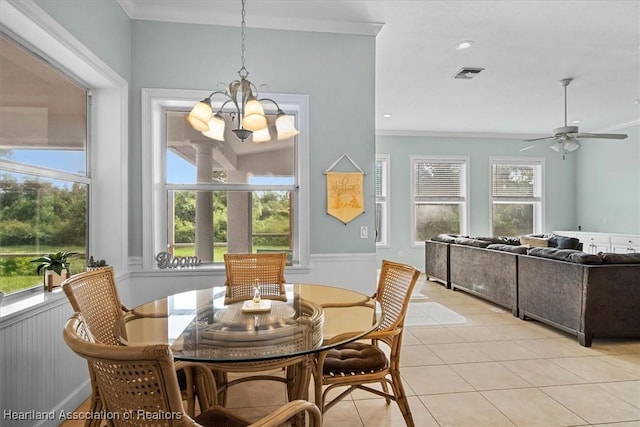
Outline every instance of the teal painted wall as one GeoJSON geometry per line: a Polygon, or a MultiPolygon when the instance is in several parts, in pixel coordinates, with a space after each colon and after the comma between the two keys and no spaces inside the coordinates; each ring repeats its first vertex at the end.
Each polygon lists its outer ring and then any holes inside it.
{"type": "Polygon", "coordinates": [[[377,249],[378,262],[384,259],[389,259],[409,263],[424,270],[424,247],[412,247],[411,236],[411,209],[410,190],[411,178],[410,155],[452,155],[469,157],[469,225],[468,234],[473,236],[490,235],[490,157],[521,157],[544,158],[545,176],[545,231],[564,229],[572,229],[576,227],[576,188],[575,184],[576,156],[569,155],[564,161],[562,155],[548,148],[548,144],[538,144],[535,148],[522,152],[518,150],[527,145],[519,140],[478,138],[420,136],[380,136],[376,137],[376,153],[390,154],[390,247],[377,249]]]}
{"type": "Polygon", "coordinates": [[[623,140],[613,140],[591,139],[581,142],[582,147],[576,152],[577,166],[576,174],[577,192],[576,200],[577,212],[577,223],[586,231],[640,234],[640,124],[610,132],[628,134],[628,138],[623,140]]]}
{"type": "MultiPolygon", "coordinates": [[[[247,29],[246,46],[246,65],[253,83],[269,85],[267,92],[308,94],[310,99],[310,194],[311,252],[315,254],[330,253],[375,253],[373,232],[368,239],[359,239],[360,226],[374,227],[374,165],[375,161],[374,110],[375,37],[367,36],[247,29]],[[345,152],[365,171],[365,213],[346,226],[326,214],[326,186],[322,172],[345,152]]],[[[117,3],[111,0],[88,1],[80,0],[36,0],[37,4],[130,83],[129,200],[129,256],[142,256],[142,210],[141,165],[140,88],[215,89],[219,82],[227,83],[236,78],[240,63],[240,29],[236,27],[180,24],[130,20],[117,3]]]]}
{"type": "MultiPolygon", "coordinates": [[[[365,225],[373,230],[375,201],[373,188],[375,154],[374,133],[374,101],[375,37],[368,36],[248,29],[246,33],[246,66],[255,85],[268,84],[267,92],[308,94],[310,105],[310,193],[311,253],[375,253],[373,233],[368,239],[359,239],[360,226],[365,225]],[[365,213],[346,226],[326,214],[326,186],[322,172],[345,152],[365,171],[365,213]]],[[[216,89],[219,82],[227,83],[238,77],[237,72],[240,67],[240,28],[232,27],[139,21],[132,21],[131,133],[130,150],[130,256],[142,255],[141,155],[140,104],[140,88],[216,89]]]]}
{"type": "Polygon", "coordinates": [[[34,0],[34,2],[71,33],[103,61],[126,80],[130,80],[131,72],[131,20],[115,0],[95,0],[91,1],[83,0],[34,0]]]}

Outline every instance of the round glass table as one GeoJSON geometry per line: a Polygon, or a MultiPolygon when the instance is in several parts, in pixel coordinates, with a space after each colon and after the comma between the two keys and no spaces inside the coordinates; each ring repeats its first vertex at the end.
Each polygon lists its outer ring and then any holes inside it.
{"type": "Polygon", "coordinates": [[[196,361],[222,364],[232,362],[257,362],[308,355],[359,339],[377,327],[381,319],[381,310],[379,304],[362,293],[336,287],[312,284],[286,284],[286,301],[262,299],[258,305],[250,299],[225,305],[225,286],[175,294],[137,306],[126,314],[117,328],[116,334],[125,345],[169,344],[176,360],[196,361]]]}

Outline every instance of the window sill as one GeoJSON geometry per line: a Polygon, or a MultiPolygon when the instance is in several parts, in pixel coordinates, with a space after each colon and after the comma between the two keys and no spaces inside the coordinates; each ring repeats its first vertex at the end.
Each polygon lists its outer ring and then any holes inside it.
{"type": "MultiPolygon", "coordinates": [[[[5,295],[0,303],[0,330],[6,326],[63,304],[67,304],[67,300],[66,296],[60,287],[56,288],[51,292],[45,292],[40,286],[32,289],[21,292],[11,295],[5,295]]],[[[225,274],[224,265],[214,267],[186,269],[159,269],[148,271],[142,271],[134,272],[132,276],[143,277],[152,277],[160,275],[176,275],[180,276],[201,275],[210,275],[211,273],[222,276],[225,274]]],[[[294,276],[300,274],[307,274],[311,268],[297,265],[287,267],[285,273],[294,276]]]]}
{"type": "Polygon", "coordinates": [[[21,320],[27,318],[56,306],[68,303],[62,288],[56,288],[51,292],[45,292],[41,287],[40,287],[11,295],[5,295],[0,305],[0,329],[7,325],[21,320]]]}

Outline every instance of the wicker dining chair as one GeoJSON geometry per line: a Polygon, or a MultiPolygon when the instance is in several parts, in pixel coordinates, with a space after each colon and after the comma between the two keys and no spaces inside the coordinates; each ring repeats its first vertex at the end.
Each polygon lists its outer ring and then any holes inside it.
{"type": "MultiPolygon", "coordinates": [[[[96,340],[104,345],[117,346],[121,345],[116,333],[116,325],[121,321],[123,314],[130,310],[122,304],[116,286],[113,267],[107,267],[76,274],[65,280],[61,285],[74,311],[82,313],[88,327],[96,340]]],[[[195,410],[195,404],[196,396],[192,370],[178,361],[176,365],[180,379],[183,397],[187,401],[188,413],[193,414],[195,410]]],[[[89,365],[89,371],[92,390],[90,408],[90,412],[99,412],[102,407],[100,394],[95,381],[95,373],[89,365]]],[[[99,421],[89,419],[85,422],[86,427],[100,425],[99,421]]]]}
{"type": "MultiPolygon", "coordinates": [[[[420,274],[419,270],[411,266],[383,260],[377,290],[369,302],[362,302],[355,305],[371,305],[371,300],[379,301],[382,309],[382,319],[378,328],[361,339],[369,342],[355,341],[318,354],[314,362],[313,372],[316,404],[323,413],[356,389],[361,389],[386,398],[388,404],[392,399],[397,403],[408,427],[413,427],[414,423],[401,378],[399,365],[405,318],[408,305],[414,287],[420,274]],[[348,387],[344,391],[327,402],[327,397],[330,391],[339,387],[348,387]],[[380,382],[382,390],[375,389],[369,385],[380,382]],[[389,357],[385,352],[381,342],[388,347],[389,357]]],[[[349,334],[342,334],[333,338],[326,343],[341,341],[348,338],[349,334]]],[[[333,303],[324,305],[325,310],[339,306],[350,306],[350,304],[333,303]]],[[[352,336],[359,335],[356,331],[352,336]]]]}
{"type": "Polygon", "coordinates": [[[226,277],[225,288],[226,286],[225,304],[251,299],[254,294],[254,287],[259,284],[261,298],[286,301],[285,286],[285,279],[284,275],[287,255],[284,251],[275,253],[230,253],[224,254],[226,277]]]}
{"type": "MultiPolygon", "coordinates": [[[[230,253],[224,254],[224,259],[226,275],[225,288],[225,305],[253,298],[256,284],[260,287],[261,298],[282,301],[287,301],[285,289],[286,280],[284,276],[287,257],[287,252],[266,253],[230,253]]],[[[300,378],[300,373],[306,369],[303,365],[308,362],[306,357],[291,358],[257,362],[242,362],[225,364],[223,369],[214,370],[221,402],[226,405],[227,395],[227,390],[234,385],[249,381],[262,380],[268,380],[280,382],[286,385],[288,397],[299,394],[295,386],[300,378]],[[281,376],[263,373],[281,367],[285,373],[281,376]],[[245,374],[229,382],[228,373],[245,374]]]]}
{"type": "Polygon", "coordinates": [[[292,418],[308,414],[309,425],[317,427],[322,425],[321,415],[317,407],[311,402],[300,400],[289,402],[272,413],[253,423],[216,404],[215,380],[210,370],[200,364],[194,364],[190,367],[197,371],[196,386],[200,389],[200,395],[208,397],[201,400],[201,413],[193,418],[185,412],[180,393],[171,350],[167,344],[142,346],[110,346],[96,342],[80,313],[75,313],[66,323],[63,335],[66,343],[76,354],[87,360],[95,374],[97,384],[101,391],[106,409],[115,427],[126,426],[177,426],[214,426],[218,427],[235,426],[271,427],[280,425],[292,418]]]}

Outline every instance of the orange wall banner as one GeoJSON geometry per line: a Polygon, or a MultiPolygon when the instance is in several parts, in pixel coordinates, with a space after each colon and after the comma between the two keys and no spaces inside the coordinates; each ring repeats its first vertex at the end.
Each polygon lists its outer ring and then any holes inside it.
{"type": "Polygon", "coordinates": [[[346,224],[358,216],[364,213],[363,176],[364,178],[364,172],[332,172],[326,171],[327,192],[327,213],[346,224]]]}

